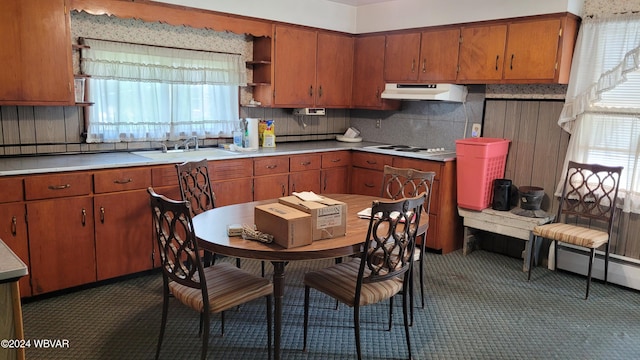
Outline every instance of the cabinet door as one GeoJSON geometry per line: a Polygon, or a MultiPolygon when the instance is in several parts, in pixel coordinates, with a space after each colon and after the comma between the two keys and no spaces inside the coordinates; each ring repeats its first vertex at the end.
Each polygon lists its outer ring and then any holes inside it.
{"type": "Polygon", "coordinates": [[[308,30],[286,26],[276,26],[275,40],[274,80],[274,105],[285,107],[298,107],[313,106],[316,92],[316,57],[317,45],[316,32],[308,30]]]}
{"type": "MultiPolygon", "coordinates": [[[[29,257],[28,242],[25,204],[21,202],[13,203],[0,204],[0,238],[29,268],[29,257]]],[[[26,297],[31,296],[31,287],[29,279],[30,275],[20,278],[19,284],[21,297],[26,297]]]]}
{"type": "Polygon", "coordinates": [[[350,106],[351,102],[351,98],[353,77],[354,41],[353,37],[342,35],[323,33],[318,33],[318,55],[316,67],[317,73],[317,89],[315,101],[316,106],[329,107],[339,107],[346,108],[350,106]]]}
{"type": "Polygon", "coordinates": [[[253,198],[255,201],[262,200],[273,199],[288,195],[288,190],[289,186],[288,184],[289,174],[279,174],[277,175],[254,177],[253,190],[254,188],[253,198]]]}
{"type": "Polygon", "coordinates": [[[354,55],[352,104],[352,108],[384,109],[399,109],[401,101],[382,99],[381,94],[385,87],[384,74],[385,35],[379,35],[379,36],[363,37],[356,38],[354,44],[354,55]]]}
{"type": "Polygon", "coordinates": [[[506,23],[499,25],[490,25],[467,27],[462,27],[462,39],[460,45],[458,81],[477,82],[496,82],[502,80],[507,27],[506,23]]]}
{"type": "Polygon", "coordinates": [[[0,57],[0,104],[35,105],[71,105],[73,101],[72,86],[73,82],[71,57],[70,22],[64,0],[1,0],[0,5],[0,42],[2,46],[0,57]]]}
{"type": "Polygon", "coordinates": [[[94,282],[96,281],[93,211],[92,199],[88,197],[73,197],[27,203],[27,213],[30,220],[28,224],[32,285],[32,290],[34,295],[94,282]]]}
{"type": "Polygon", "coordinates": [[[289,189],[288,194],[292,194],[294,192],[312,191],[317,194],[320,193],[321,188],[320,183],[320,170],[309,170],[307,171],[294,172],[289,175],[289,189]]]}
{"type": "Polygon", "coordinates": [[[505,80],[525,80],[529,82],[532,80],[546,80],[551,81],[555,78],[557,69],[558,47],[560,37],[561,19],[548,19],[532,21],[512,23],[509,26],[505,64],[504,77],[505,80]]]}
{"type": "Polygon", "coordinates": [[[340,194],[349,193],[350,188],[349,183],[349,167],[334,167],[330,168],[321,170],[321,188],[320,193],[327,194],[340,194]]]}
{"type": "Polygon", "coordinates": [[[384,76],[385,81],[390,82],[414,82],[418,80],[418,73],[420,49],[420,45],[421,33],[412,33],[410,34],[403,34],[387,35],[386,38],[384,76]]]}
{"type": "Polygon", "coordinates": [[[420,62],[419,77],[419,81],[434,82],[455,82],[457,75],[457,69],[459,49],[460,29],[455,29],[428,31],[422,33],[420,62]]]}
{"type": "Polygon", "coordinates": [[[252,186],[252,178],[242,178],[238,179],[219,181],[212,181],[212,187],[216,200],[216,207],[253,201],[252,186]]]}
{"type": "Polygon", "coordinates": [[[145,189],[125,192],[94,196],[94,214],[97,280],[102,280],[143,271],[153,268],[152,258],[153,244],[152,221],[149,203],[149,196],[145,189]]]}

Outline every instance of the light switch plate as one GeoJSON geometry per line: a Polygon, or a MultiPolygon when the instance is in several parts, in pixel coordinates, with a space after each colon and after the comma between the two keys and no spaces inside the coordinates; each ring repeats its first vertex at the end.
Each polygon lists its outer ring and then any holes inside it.
{"type": "Polygon", "coordinates": [[[472,128],[471,137],[474,138],[480,137],[481,133],[481,124],[477,123],[473,123],[475,124],[472,124],[472,128]]]}

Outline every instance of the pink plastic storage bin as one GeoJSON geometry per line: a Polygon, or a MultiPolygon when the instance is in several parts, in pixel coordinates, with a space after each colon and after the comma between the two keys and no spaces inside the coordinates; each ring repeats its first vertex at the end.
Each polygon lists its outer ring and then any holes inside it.
{"type": "Polygon", "coordinates": [[[510,140],[497,138],[481,138],[456,139],[457,183],[457,200],[458,206],[466,209],[477,210],[482,210],[491,206],[493,187],[493,180],[503,178],[504,174],[509,144],[510,140]]]}

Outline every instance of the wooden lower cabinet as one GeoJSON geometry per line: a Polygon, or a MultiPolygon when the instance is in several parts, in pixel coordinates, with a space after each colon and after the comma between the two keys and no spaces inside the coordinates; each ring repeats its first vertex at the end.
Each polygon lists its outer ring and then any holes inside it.
{"type": "Polygon", "coordinates": [[[289,174],[279,174],[275,175],[272,175],[256,177],[253,180],[253,201],[272,199],[288,195],[289,183],[289,174]]]}
{"type": "Polygon", "coordinates": [[[153,251],[152,222],[148,193],[146,189],[119,193],[121,192],[95,195],[94,200],[94,212],[96,257],[97,281],[148,270],[153,267],[152,255],[153,251]]]}
{"type": "MultiPolygon", "coordinates": [[[[0,238],[29,268],[29,250],[26,219],[26,210],[24,202],[16,202],[12,203],[0,204],[0,238]]],[[[30,274],[21,278],[19,282],[20,293],[21,297],[26,297],[31,296],[30,274]]]]}
{"type": "Polygon", "coordinates": [[[362,152],[354,152],[352,155],[352,164],[353,166],[351,176],[351,193],[375,196],[380,196],[383,177],[383,170],[385,165],[392,165],[393,157],[386,155],[362,152]]]}
{"type": "Polygon", "coordinates": [[[349,184],[350,174],[349,168],[345,166],[341,167],[338,167],[326,169],[322,169],[320,172],[320,193],[326,194],[330,194],[349,193],[350,188],[349,184]]]}
{"type": "Polygon", "coordinates": [[[252,186],[252,179],[249,177],[222,181],[212,181],[212,188],[215,195],[216,207],[253,201],[252,186]]]}
{"type": "Polygon", "coordinates": [[[32,286],[32,293],[35,295],[89,283],[96,281],[96,270],[94,232],[93,202],[91,196],[81,196],[77,197],[62,198],[30,202],[27,204],[29,244],[32,286]]]}
{"type": "Polygon", "coordinates": [[[444,254],[462,248],[462,223],[457,211],[456,161],[441,162],[398,157],[393,158],[393,166],[404,168],[412,168],[424,171],[433,171],[437,173],[434,181],[431,199],[429,222],[429,228],[427,234],[427,241],[426,245],[428,248],[440,251],[444,254]]]}

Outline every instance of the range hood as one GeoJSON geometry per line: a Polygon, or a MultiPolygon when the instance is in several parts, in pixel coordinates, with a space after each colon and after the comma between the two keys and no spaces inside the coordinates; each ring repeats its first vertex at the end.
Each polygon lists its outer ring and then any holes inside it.
{"type": "Polygon", "coordinates": [[[412,100],[431,100],[455,102],[464,102],[466,99],[467,90],[465,86],[452,84],[386,84],[385,89],[380,96],[385,99],[412,100]]]}

